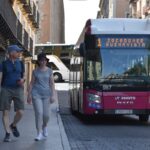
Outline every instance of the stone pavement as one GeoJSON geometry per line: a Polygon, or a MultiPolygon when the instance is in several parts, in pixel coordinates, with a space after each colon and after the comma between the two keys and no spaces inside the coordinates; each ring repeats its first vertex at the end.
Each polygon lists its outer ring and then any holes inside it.
{"type": "MultiPolygon", "coordinates": [[[[33,110],[32,105],[30,105],[26,104],[25,111],[24,115],[22,119],[19,123],[18,126],[21,136],[18,138],[13,137],[13,135],[10,137],[12,137],[12,141],[8,143],[4,143],[3,140],[5,133],[3,128],[1,118],[2,114],[0,111],[0,150],[44,150],[70,150],[70,146],[64,129],[62,121],[58,112],[57,113],[58,104],[57,102],[51,105],[51,107],[50,120],[48,125],[48,129],[49,135],[46,140],[38,141],[39,142],[34,141],[35,135],[36,137],[36,132],[34,118],[34,114],[33,110]]],[[[14,115],[10,115],[10,120],[12,120],[12,116],[14,115]]],[[[12,114],[14,113],[12,109],[12,114]]]]}

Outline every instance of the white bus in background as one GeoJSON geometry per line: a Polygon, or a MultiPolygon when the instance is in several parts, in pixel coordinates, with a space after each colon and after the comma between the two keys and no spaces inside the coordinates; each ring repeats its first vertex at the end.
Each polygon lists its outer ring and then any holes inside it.
{"type": "Polygon", "coordinates": [[[36,60],[37,60],[37,55],[42,52],[46,53],[49,58],[50,58],[50,63],[49,61],[48,66],[52,66],[51,67],[53,70],[54,74],[54,78],[56,82],[63,81],[68,81],[69,79],[69,74],[70,62],[70,58],[71,58],[74,47],[74,44],[56,44],[48,43],[44,44],[40,43],[42,44],[35,44],[35,50],[33,52],[33,59],[36,60]]]}
{"type": "Polygon", "coordinates": [[[53,71],[53,73],[55,82],[66,81],[70,80],[69,79],[69,70],[66,66],[60,59],[60,58],[55,55],[47,55],[47,57],[49,60],[48,65],[47,63],[48,67],[50,67],[53,71]]]}

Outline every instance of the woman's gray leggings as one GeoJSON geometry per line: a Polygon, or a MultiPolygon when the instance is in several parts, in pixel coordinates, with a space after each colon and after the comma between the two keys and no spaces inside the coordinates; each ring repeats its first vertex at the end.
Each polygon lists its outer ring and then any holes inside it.
{"type": "Polygon", "coordinates": [[[47,125],[49,119],[50,107],[49,108],[50,104],[50,97],[49,97],[33,96],[32,98],[33,106],[35,114],[35,118],[36,128],[38,132],[42,130],[42,127],[47,125]]]}

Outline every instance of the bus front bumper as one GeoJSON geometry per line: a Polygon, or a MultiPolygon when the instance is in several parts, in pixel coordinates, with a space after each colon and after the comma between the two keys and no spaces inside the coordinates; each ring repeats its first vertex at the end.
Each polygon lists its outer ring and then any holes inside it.
{"type": "Polygon", "coordinates": [[[146,114],[150,114],[150,109],[139,109],[141,110],[137,109],[139,110],[135,109],[110,109],[106,110],[96,110],[95,109],[94,114],[102,115],[106,114],[111,115],[137,115],[146,114]]]}

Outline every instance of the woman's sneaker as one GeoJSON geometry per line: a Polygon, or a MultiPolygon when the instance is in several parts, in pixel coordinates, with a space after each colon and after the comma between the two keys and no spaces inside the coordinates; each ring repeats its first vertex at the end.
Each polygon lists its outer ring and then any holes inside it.
{"type": "Polygon", "coordinates": [[[6,133],[5,137],[3,141],[6,142],[11,142],[10,133],[6,133]]]}
{"type": "Polygon", "coordinates": [[[36,136],[35,141],[39,141],[44,139],[44,137],[42,133],[39,133],[37,137],[36,136]]]}
{"type": "Polygon", "coordinates": [[[43,136],[46,137],[48,136],[48,132],[47,127],[44,127],[43,130],[43,136]]]}

